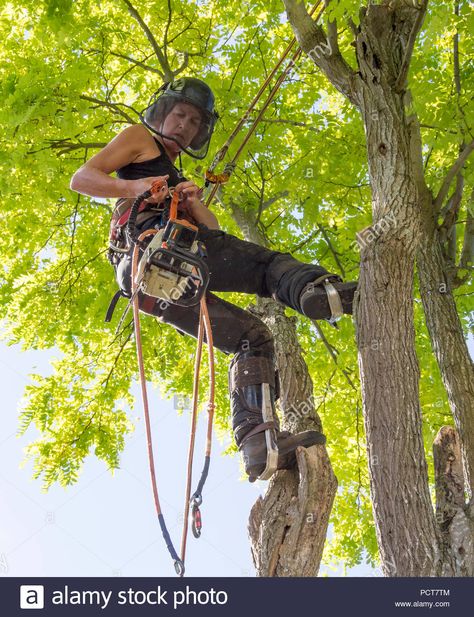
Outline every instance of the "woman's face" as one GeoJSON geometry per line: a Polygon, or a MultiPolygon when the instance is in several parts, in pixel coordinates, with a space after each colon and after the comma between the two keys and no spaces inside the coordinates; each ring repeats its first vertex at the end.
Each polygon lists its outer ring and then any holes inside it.
{"type": "Polygon", "coordinates": [[[178,102],[171,110],[168,114],[161,128],[163,135],[173,137],[178,143],[170,139],[163,138],[167,148],[174,150],[178,152],[184,147],[188,147],[198,132],[201,124],[201,115],[198,109],[194,105],[182,102],[178,102]]]}

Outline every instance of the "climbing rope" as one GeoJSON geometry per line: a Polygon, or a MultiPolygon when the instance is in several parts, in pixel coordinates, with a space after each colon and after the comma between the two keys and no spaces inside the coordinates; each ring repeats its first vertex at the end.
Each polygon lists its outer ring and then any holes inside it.
{"type": "MultiPolygon", "coordinates": [[[[210,206],[220,186],[228,181],[236,166],[237,160],[253,134],[266,110],[274,98],[280,87],[298,60],[302,53],[301,47],[293,54],[290,60],[278,78],[248,130],[242,142],[233,157],[231,161],[226,164],[222,174],[215,174],[214,172],[217,166],[224,158],[231,144],[239,132],[260,99],[263,93],[297,41],[293,38],[283,53],[280,59],[259,89],[253,100],[222,148],[218,151],[205,175],[206,179],[206,186],[213,184],[206,201],[206,207],[210,206]]],[[[315,12],[323,0],[318,0],[312,8],[308,15],[312,16],[315,12]]],[[[315,19],[316,24],[319,20],[325,7],[323,7],[315,19]]]]}
{"type": "Polygon", "coordinates": [[[198,334],[198,340],[194,372],[193,399],[192,420],[188,453],[188,460],[187,479],[181,549],[181,561],[185,561],[189,514],[190,507],[192,507],[192,529],[194,537],[199,538],[201,534],[202,522],[200,508],[202,501],[202,490],[208,474],[212,441],[212,430],[214,410],[214,393],[215,386],[213,342],[210,321],[206,302],[204,296],[201,300],[201,307],[198,334]],[[204,466],[198,485],[191,498],[190,494],[197,415],[199,384],[199,377],[204,331],[208,345],[209,365],[209,379],[210,387],[208,409],[208,420],[204,466]]]}
{"type": "MultiPolygon", "coordinates": [[[[134,243],[131,274],[132,280],[132,301],[136,348],[139,371],[139,376],[146,428],[148,457],[155,507],[162,533],[168,550],[173,560],[176,573],[180,576],[184,576],[185,570],[186,541],[188,527],[189,511],[191,504],[193,520],[192,527],[194,536],[199,537],[201,533],[201,514],[199,508],[202,502],[202,490],[207,477],[210,463],[214,409],[214,395],[215,394],[213,340],[205,293],[200,298],[200,311],[198,339],[194,375],[192,420],[191,424],[186,487],[185,512],[181,551],[181,558],[176,552],[165,522],[160,503],[155,470],[151,426],[141,336],[139,301],[139,290],[141,281],[137,279],[140,250],[146,238],[158,233],[157,229],[148,229],[141,233],[136,240],[136,216],[144,200],[153,195],[161,193],[164,185],[162,181],[157,181],[150,189],[135,200],[131,210],[127,228],[128,234],[134,243]],[[199,377],[204,331],[207,339],[209,358],[209,376],[210,382],[208,412],[208,423],[203,471],[196,490],[190,498],[197,416],[199,385],[199,377]]],[[[174,192],[171,200],[169,221],[184,223],[189,227],[193,227],[188,223],[177,218],[178,193],[174,192]]]]}

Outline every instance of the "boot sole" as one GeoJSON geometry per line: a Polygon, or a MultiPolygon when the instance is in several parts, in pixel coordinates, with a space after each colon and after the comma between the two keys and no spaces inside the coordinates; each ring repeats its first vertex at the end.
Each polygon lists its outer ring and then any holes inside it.
{"type": "MultiPolygon", "coordinates": [[[[309,431],[293,435],[282,441],[278,448],[279,452],[277,470],[292,469],[296,464],[296,447],[303,447],[307,448],[317,444],[322,445],[326,443],[326,439],[324,435],[316,431],[309,431]]],[[[250,467],[245,469],[249,476],[249,482],[255,482],[264,470],[266,466],[266,449],[263,456],[256,459],[253,456],[254,464],[250,467]]]]}

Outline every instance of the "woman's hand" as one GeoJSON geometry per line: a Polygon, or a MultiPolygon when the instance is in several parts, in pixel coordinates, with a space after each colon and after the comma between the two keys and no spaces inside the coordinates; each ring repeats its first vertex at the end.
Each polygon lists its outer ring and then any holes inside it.
{"type": "Polygon", "coordinates": [[[204,204],[202,204],[202,195],[203,191],[193,181],[185,181],[176,185],[175,189],[179,194],[180,199],[178,208],[193,214],[193,210],[197,209],[204,204]]]}
{"type": "Polygon", "coordinates": [[[154,182],[160,181],[164,182],[163,188],[159,190],[159,192],[153,196],[148,198],[145,202],[158,204],[162,203],[169,194],[169,188],[167,182],[169,175],[153,177],[148,177],[135,180],[127,180],[130,193],[130,197],[137,197],[150,189],[154,182]]]}
{"type": "Polygon", "coordinates": [[[179,193],[181,198],[178,204],[178,209],[191,215],[197,223],[205,224],[210,229],[219,229],[219,224],[215,216],[204,204],[202,200],[203,191],[193,181],[186,181],[178,184],[174,189],[179,193]]]}

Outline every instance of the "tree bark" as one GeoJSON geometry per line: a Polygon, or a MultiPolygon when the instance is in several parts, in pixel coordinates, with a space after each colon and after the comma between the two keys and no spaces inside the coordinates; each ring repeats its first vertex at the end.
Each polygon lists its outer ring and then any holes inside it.
{"type": "MultiPolygon", "coordinates": [[[[337,482],[325,446],[319,444],[297,454],[298,469],[289,471],[279,471],[270,480],[264,497],[259,497],[252,509],[249,519],[249,534],[253,559],[258,576],[315,576],[319,569],[332,507],[337,488],[337,482]]],[[[282,413],[282,424],[284,429],[294,432],[311,429],[322,431],[321,421],[315,410],[313,394],[313,385],[296,335],[296,318],[286,318],[282,305],[270,299],[259,298],[257,306],[251,307],[251,311],[262,319],[271,330],[275,340],[276,360],[280,384],[280,396],[279,403],[282,413]]],[[[265,244],[250,215],[235,203],[231,203],[232,214],[247,240],[261,244],[265,244]]]]}
{"type": "Polygon", "coordinates": [[[407,9],[370,5],[364,15],[356,41],[357,55],[361,77],[360,106],[366,130],[369,168],[373,197],[373,240],[361,245],[361,268],[358,300],[356,304],[356,324],[373,505],[379,549],[384,573],[390,576],[433,576],[441,573],[439,534],[431,504],[422,434],[422,419],[419,398],[419,369],[416,355],[413,310],[413,287],[414,261],[421,233],[420,196],[413,172],[417,161],[413,161],[410,123],[405,114],[404,94],[395,90],[406,53],[403,42],[409,39],[417,17],[407,9]]]}
{"type": "Polygon", "coordinates": [[[337,481],[334,475],[324,446],[314,446],[308,449],[298,448],[297,454],[298,470],[279,472],[271,479],[265,497],[260,497],[252,508],[249,520],[249,532],[254,563],[259,576],[317,576],[326,537],[329,518],[337,486],[337,481]]]}
{"type": "MultiPolygon", "coordinates": [[[[373,224],[361,239],[361,264],[359,288],[355,303],[355,315],[374,516],[383,572],[391,576],[431,576],[442,572],[441,539],[431,504],[422,435],[421,410],[419,400],[419,369],[416,355],[413,310],[413,281],[415,257],[420,240],[422,198],[417,181],[419,161],[413,157],[413,143],[410,120],[405,113],[406,94],[404,88],[415,37],[421,25],[426,4],[422,8],[394,0],[360,9],[360,27],[354,27],[356,54],[359,70],[355,77],[341,60],[337,45],[331,45],[331,52],[323,59],[313,56],[314,60],[337,88],[359,107],[364,121],[372,196],[373,224]]],[[[289,18],[299,42],[307,52],[321,44],[322,29],[309,23],[302,4],[293,0],[285,0],[289,18]]],[[[337,39],[337,25],[328,23],[328,41],[337,39]]]]}
{"type": "Polygon", "coordinates": [[[445,426],[440,429],[433,446],[435,468],[436,490],[436,517],[442,533],[443,547],[446,575],[459,576],[474,576],[474,513],[473,508],[465,505],[464,496],[464,478],[460,442],[456,430],[452,427],[445,426]]]}
{"type": "Polygon", "coordinates": [[[454,300],[449,280],[445,272],[445,264],[432,212],[426,214],[425,229],[417,258],[421,296],[432,347],[438,363],[459,437],[467,489],[473,507],[474,483],[474,366],[469,354],[454,300]]]}

